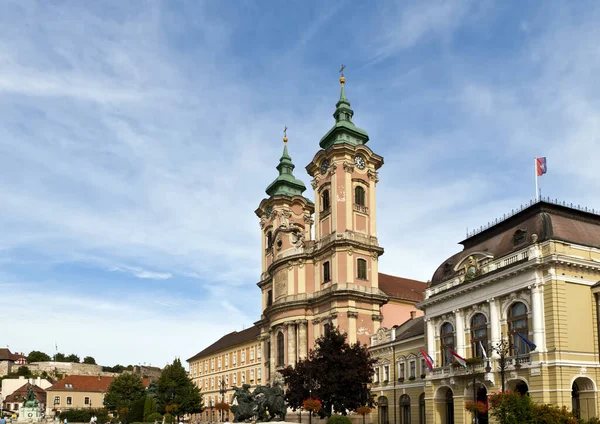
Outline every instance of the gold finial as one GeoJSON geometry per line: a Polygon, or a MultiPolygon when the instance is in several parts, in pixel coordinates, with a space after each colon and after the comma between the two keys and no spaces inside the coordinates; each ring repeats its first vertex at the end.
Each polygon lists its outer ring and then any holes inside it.
{"type": "Polygon", "coordinates": [[[343,86],[345,84],[345,80],[344,73],[345,66],[346,65],[342,64],[339,72],[341,73],[340,82],[343,86]]]}
{"type": "Polygon", "coordinates": [[[284,128],[284,136],[283,138],[284,144],[287,143],[288,140],[287,135],[287,129],[288,129],[286,125],[284,128]]]}

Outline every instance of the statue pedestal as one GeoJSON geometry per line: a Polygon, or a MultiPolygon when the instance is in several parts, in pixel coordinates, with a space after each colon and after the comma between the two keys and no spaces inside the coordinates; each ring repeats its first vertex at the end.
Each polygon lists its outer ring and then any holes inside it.
{"type": "Polygon", "coordinates": [[[19,410],[19,414],[16,422],[41,422],[42,419],[41,415],[41,411],[39,407],[24,407],[19,410]]]}

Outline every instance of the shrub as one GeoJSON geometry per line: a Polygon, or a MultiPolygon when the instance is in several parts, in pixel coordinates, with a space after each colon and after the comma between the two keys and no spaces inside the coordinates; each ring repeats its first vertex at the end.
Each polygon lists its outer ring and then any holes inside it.
{"type": "Polygon", "coordinates": [[[108,421],[108,411],[103,408],[96,408],[92,409],[88,408],[78,408],[62,411],[60,414],[60,418],[62,422],[65,418],[70,422],[89,422],[92,415],[96,416],[99,422],[104,422],[108,421]]]}
{"type": "Polygon", "coordinates": [[[327,424],[352,424],[350,419],[346,416],[342,415],[333,415],[328,419],[327,424]]]}
{"type": "Polygon", "coordinates": [[[153,414],[149,414],[145,419],[145,422],[154,423],[155,421],[162,422],[162,415],[159,413],[151,413],[153,414]]]}
{"type": "Polygon", "coordinates": [[[166,413],[165,415],[164,413],[165,423],[171,423],[172,419],[172,415],[170,413],[166,413]]]}
{"type": "Polygon", "coordinates": [[[523,396],[518,393],[510,392],[499,392],[489,396],[488,400],[490,413],[498,422],[502,422],[504,424],[523,424],[530,423],[532,419],[532,414],[533,404],[529,396],[523,396]]]}
{"type": "Polygon", "coordinates": [[[367,415],[371,412],[371,408],[367,406],[360,406],[360,407],[356,409],[356,412],[361,415],[363,416],[367,415]]]}
{"type": "Polygon", "coordinates": [[[532,412],[533,422],[537,423],[552,424],[577,424],[578,422],[571,412],[564,406],[560,407],[556,405],[542,404],[538,405],[534,404],[532,412]]]}
{"type": "Polygon", "coordinates": [[[146,400],[145,396],[137,400],[132,403],[130,408],[125,417],[124,421],[128,423],[139,422],[144,422],[144,407],[146,400]]]}
{"type": "Polygon", "coordinates": [[[304,400],[303,405],[303,409],[310,412],[319,412],[322,408],[322,402],[318,399],[312,398],[308,398],[304,400]]]}

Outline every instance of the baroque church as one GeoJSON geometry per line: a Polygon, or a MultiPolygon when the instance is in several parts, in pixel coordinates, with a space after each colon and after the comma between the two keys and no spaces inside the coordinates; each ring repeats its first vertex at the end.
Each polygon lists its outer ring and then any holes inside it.
{"type": "Polygon", "coordinates": [[[313,201],[303,196],[307,186],[293,175],[295,167],[289,154],[286,135],[277,177],[266,189],[267,196],[256,209],[262,235],[261,251],[262,271],[257,285],[261,291],[262,313],[259,320],[247,330],[229,333],[188,359],[190,376],[203,391],[206,409],[200,420],[216,421],[215,402],[231,402],[232,386],[267,384],[277,379],[277,370],[307,356],[316,339],[334,326],[347,333],[349,342],[366,343],[378,361],[371,389],[377,405],[368,419],[379,424],[465,424],[477,419],[480,424],[489,422],[487,414],[466,411],[467,401],[487,402],[488,395],[505,389],[528,394],[535,402],[565,405],[583,419],[598,416],[599,407],[597,389],[600,365],[598,294],[600,290],[600,215],[595,211],[547,199],[530,203],[462,240],[463,250],[441,263],[427,283],[379,273],[378,263],[384,249],[378,244],[376,220],[376,190],[383,159],[368,147],[369,135],[353,123],[353,112],[345,93],[345,76],[340,77],[341,94],[334,113],[335,124],[319,141],[320,148],[306,167],[314,192],[313,201]],[[467,365],[457,364],[457,357],[467,365]]]}

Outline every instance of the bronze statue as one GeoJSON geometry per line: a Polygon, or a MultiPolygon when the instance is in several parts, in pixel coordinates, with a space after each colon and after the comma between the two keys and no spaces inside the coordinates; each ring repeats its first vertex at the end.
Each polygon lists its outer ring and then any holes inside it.
{"type": "Polygon", "coordinates": [[[286,405],[284,399],[284,392],[279,382],[275,381],[273,385],[259,386],[251,393],[249,392],[250,385],[244,384],[241,388],[234,386],[234,392],[233,399],[238,403],[230,408],[234,415],[234,422],[240,422],[253,419],[257,421],[270,421],[279,416],[279,421],[285,421],[286,411],[286,405]]]}

